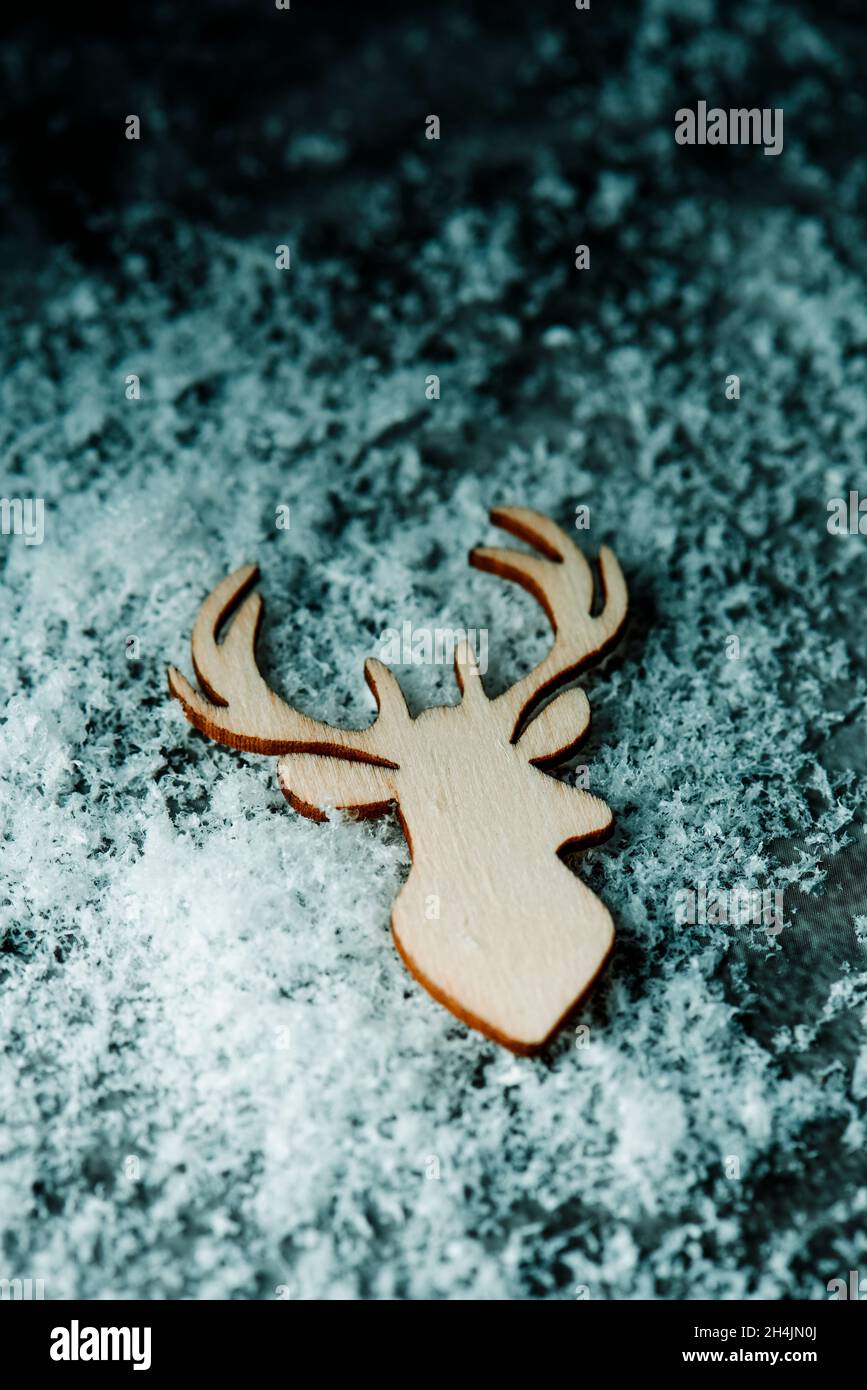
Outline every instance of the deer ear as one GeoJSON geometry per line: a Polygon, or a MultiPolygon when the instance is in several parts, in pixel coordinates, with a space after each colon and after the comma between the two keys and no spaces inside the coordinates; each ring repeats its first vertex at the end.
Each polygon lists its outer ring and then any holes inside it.
{"type": "Polygon", "coordinates": [[[521,751],[527,755],[529,761],[536,765],[561,761],[571,755],[584,739],[590,724],[590,706],[584,691],[580,689],[571,689],[558,695],[530,721],[518,741],[521,751]]]}
{"type": "Polygon", "coordinates": [[[303,752],[284,756],[278,760],[278,780],[282,791],[295,810],[311,819],[322,821],[329,819],[329,808],[346,812],[361,819],[384,814],[398,799],[394,775],[397,769],[360,761],[303,752]]]}

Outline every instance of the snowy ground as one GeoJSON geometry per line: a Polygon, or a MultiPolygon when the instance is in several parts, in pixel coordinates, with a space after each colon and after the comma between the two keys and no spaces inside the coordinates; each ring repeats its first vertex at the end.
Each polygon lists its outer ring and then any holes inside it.
{"type": "MultiPolygon", "coordinates": [[[[867,332],[863,48],[854,5],[828,4],[819,23],[796,5],[649,2],[614,15],[504,6],[498,26],[470,5],[408,23],[389,5],[381,23],[283,51],[269,16],[243,46],[233,3],[211,41],[240,72],[225,114],[225,73],[198,57],[199,105],[185,87],[185,35],[146,34],[126,66],[85,32],[74,63],[24,37],[11,101],[22,142],[56,170],[5,165],[15,220],[2,340],[2,496],[45,498],[45,543],[2,536],[2,890],[0,900],[0,1277],[44,1278],[46,1297],[643,1297],[826,1297],[827,1280],[867,1266],[865,747],[867,537],[828,534],[827,500],[867,486],[867,332]],[[191,730],[166,694],[166,663],[189,669],[188,636],[201,598],[228,569],[257,558],[269,607],[260,660],[272,681],[312,714],[351,725],[371,710],[360,670],[383,629],[404,623],[488,627],[491,689],[500,689],[545,652],[546,623],[528,596],[466,566],[468,547],[497,539],[485,516],[498,500],[534,506],[568,526],[578,504],[591,506],[587,549],[613,544],[629,580],[634,614],[618,652],[585,680],[595,720],[582,763],[618,818],[616,836],[575,864],[615,915],[619,942],[602,984],[542,1059],[516,1059],[459,1024],[414,984],[391,945],[387,919],[409,859],[395,822],[315,824],[294,814],[278,791],[274,761],[221,749],[191,730]],[[785,107],[785,152],[677,149],[673,110],[697,99],[785,107]],[[701,884],[782,890],[784,931],[675,924],[675,892],[701,884]],[[60,137],[49,121],[53,83],[80,93],[60,137]],[[136,95],[119,106],[100,78],[112,63],[136,95]],[[123,116],[142,109],[141,148],[124,145],[123,116]],[[79,170],[78,118],[99,176],[79,170]],[[442,140],[424,141],[426,113],[441,113],[442,140]],[[591,271],[572,268],[576,243],[591,245],[591,271]],[[274,270],[275,244],[291,245],[291,271],[274,270]],[[124,398],[128,374],[141,377],[141,400],[124,398]],[[740,376],[740,400],[725,399],[728,374],[740,376]],[[27,121],[56,132],[43,150],[27,121]]],[[[414,710],[456,697],[450,672],[431,667],[398,672],[414,710]]]]}

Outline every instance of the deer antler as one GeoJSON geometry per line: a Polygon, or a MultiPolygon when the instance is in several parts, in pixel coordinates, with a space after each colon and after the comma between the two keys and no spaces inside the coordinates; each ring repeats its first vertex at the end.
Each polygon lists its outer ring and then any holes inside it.
{"type": "Polygon", "coordinates": [[[558,525],[533,510],[519,507],[492,508],[490,515],[492,523],[534,547],[541,555],[531,555],[509,548],[479,547],[470,552],[470,563],[477,568],[518,583],[535,597],[546,613],[556,637],[547,657],[495,700],[506,707],[512,724],[511,741],[515,742],[536,705],[551,692],[574,676],[584,665],[607,649],[616,640],[626,616],[628,597],[623,574],[614,553],[606,546],[600,548],[599,563],[605,599],[602,613],[592,618],[593,580],[591,569],[581,550],[558,525]]]}
{"type": "Polygon", "coordinates": [[[264,607],[260,595],[248,593],[259,576],[256,565],[245,565],[221,581],[202,604],[192,634],[192,661],[203,695],[194,690],[189,681],[174,667],[169,667],[169,690],[180,702],[188,719],[203,733],[224,744],[256,753],[277,754],[304,752],[324,754],[394,768],[398,766],[384,754],[382,716],[386,712],[390,721],[401,714],[408,718],[400,690],[392,673],[378,661],[365,662],[365,676],[377,701],[379,716],[366,730],[344,730],[313,719],[286,703],[268,687],[255,664],[255,647],[264,607]],[[233,610],[238,609],[222,643],[217,643],[217,632],[233,610]]]}

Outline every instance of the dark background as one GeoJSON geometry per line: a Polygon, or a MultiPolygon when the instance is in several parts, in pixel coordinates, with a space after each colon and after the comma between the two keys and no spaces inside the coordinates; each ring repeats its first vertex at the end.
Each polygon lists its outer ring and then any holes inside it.
{"type": "MultiPolygon", "coordinates": [[[[384,1],[372,7],[296,0],[288,13],[260,4],[215,0],[181,6],[156,3],[134,11],[98,6],[44,5],[6,25],[3,54],[4,190],[18,250],[61,242],[88,260],[111,263],[113,240],[127,221],[130,205],[153,204],[153,236],[180,217],[235,233],[257,224],[274,208],[312,214],[323,251],[338,251],[374,281],[395,274],[399,248],[358,248],[365,187],[396,181],[395,229],[417,238],[434,228],[445,205],[525,197],[523,230],[536,256],[553,251],[556,236],[528,195],[532,153],[543,145],[555,154],[582,202],[590,196],[599,167],[632,170],[638,175],[637,205],[652,226],[671,196],[710,191],[750,202],[791,205],[832,222],[836,208],[804,182],[800,159],[746,159],[743,151],[685,147],[674,164],[665,145],[652,143],[660,91],[675,93],[684,106],[703,98],[718,106],[785,105],[787,141],[836,180],[844,180],[860,150],[867,97],[862,77],[867,55],[862,9],[857,3],[697,3],[600,5],[580,13],[567,3],[443,3],[429,9],[384,1]],[[400,180],[402,157],[417,135],[419,110],[435,111],[462,134],[419,187],[400,180]],[[287,177],[286,131],[299,127],[336,131],[347,150],[337,169],[287,177]],[[141,115],[148,133],[141,149],[117,142],[119,107],[141,115]],[[538,38],[550,25],[557,42],[546,51],[538,38]]],[[[615,229],[602,252],[624,291],[642,271],[615,229]]]]}

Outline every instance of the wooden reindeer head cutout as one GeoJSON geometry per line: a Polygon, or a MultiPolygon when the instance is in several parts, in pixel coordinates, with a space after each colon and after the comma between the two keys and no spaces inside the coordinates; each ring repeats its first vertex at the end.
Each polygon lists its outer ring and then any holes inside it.
{"type": "Polygon", "coordinates": [[[225,745],[278,756],[280,785],[295,810],[322,821],[330,804],[359,816],[375,816],[396,806],[412,857],[412,870],[393,907],[394,942],[411,972],[439,1002],[474,1027],[518,1053],[540,1048],[597,977],[611,950],[615,932],[607,909],[558,857],[557,850],[603,839],[613,822],[605,802],[545,775],[540,769],[568,757],[581,742],[591,722],[588,700],[579,689],[562,692],[541,709],[539,704],[615,641],[625,621],[628,596],[620,567],[612,551],[602,547],[599,560],[605,599],[600,615],[592,617],[593,578],[583,553],[557,525],[525,508],[503,507],[492,510],[490,519],[540,553],[481,547],[469,554],[472,565],[521,584],[542,604],[556,636],[552,648],[535,669],[493,700],[487,697],[469,644],[459,644],[454,662],[462,703],[431,708],[411,719],[395,675],[378,660],[367,660],[364,671],[379,708],[375,721],[364,730],[342,730],[309,717],[287,704],[268,688],[255,665],[254,650],[263,607],[259,595],[247,595],[259,572],[253,565],[240,568],[220,583],[201,607],[192,635],[192,658],[202,695],[173,667],[168,686],[195,727],[225,745]],[[233,610],[238,610],[221,644],[217,632],[233,610]]]}

